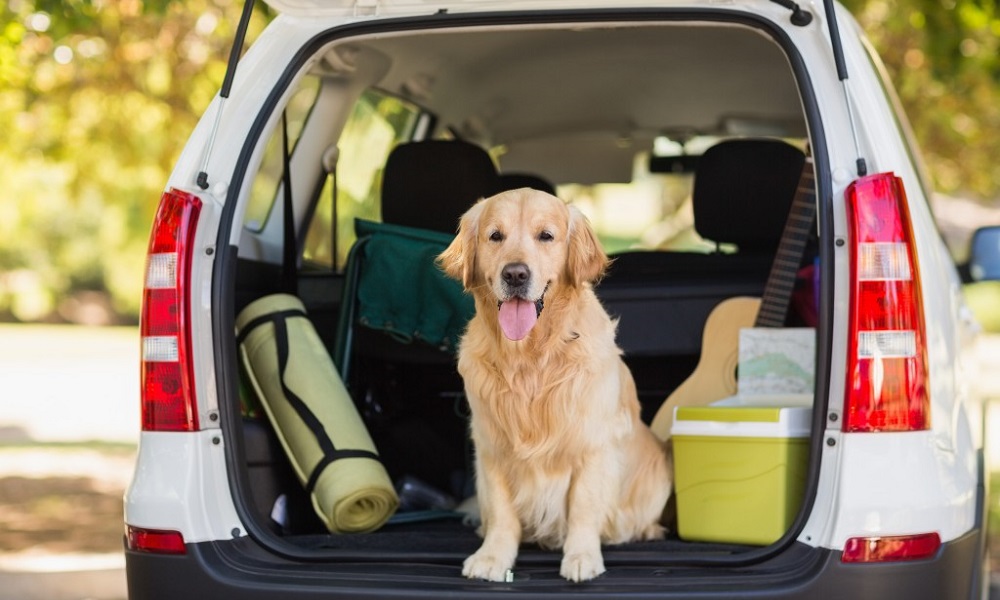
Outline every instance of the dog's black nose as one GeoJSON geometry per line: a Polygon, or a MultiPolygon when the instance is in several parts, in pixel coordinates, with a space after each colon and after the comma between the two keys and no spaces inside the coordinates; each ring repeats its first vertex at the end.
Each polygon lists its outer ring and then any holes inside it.
{"type": "Polygon", "coordinates": [[[530,271],[527,265],[523,263],[511,263],[504,266],[502,273],[502,277],[505,283],[512,288],[518,288],[524,286],[528,281],[530,277],[530,271]]]}

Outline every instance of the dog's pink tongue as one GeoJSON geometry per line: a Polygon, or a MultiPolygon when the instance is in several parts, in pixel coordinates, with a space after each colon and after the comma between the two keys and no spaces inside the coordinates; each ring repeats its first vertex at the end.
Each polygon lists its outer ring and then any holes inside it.
{"type": "Polygon", "coordinates": [[[501,304],[499,310],[499,322],[505,336],[512,341],[518,341],[525,338],[537,321],[537,311],[534,303],[520,298],[514,298],[501,304]]]}

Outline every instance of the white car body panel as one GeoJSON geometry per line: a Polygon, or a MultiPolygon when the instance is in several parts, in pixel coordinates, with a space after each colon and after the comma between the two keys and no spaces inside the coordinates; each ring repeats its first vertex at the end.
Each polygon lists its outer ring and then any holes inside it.
{"type": "MultiPolygon", "coordinates": [[[[938,532],[943,540],[954,540],[969,531],[976,521],[978,466],[973,458],[983,439],[968,434],[967,394],[963,394],[953,365],[962,363],[970,348],[951,324],[960,323],[953,264],[935,228],[919,177],[902,142],[895,118],[859,44],[846,37],[844,47],[849,77],[847,84],[869,173],[893,171],[903,179],[907,193],[922,282],[931,403],[931,430],[927,432],[842,434],[847,338],[850,292],[848,285],[836,286],[829,406],[820,484],[809,522],[800,535],[799,541],[839,550],[852,537],[938,532]],[[930,282],[953,281],[946,289],[930,282]]],[[[836,238],[847,242],[836,248],[835,281],[846,282],[850,277],[849,246],[844,190],[854,178],[855,153],[848,136],[838,136],[840,147],[830,146],[836,238]]],[[[826,130],[850,126],[843,111],[821,106],[826,130]],[[843,121],[830,115],[843,115],[843,121]]],[[[826,77],[821,84],[814,80],[821,103],[833,97],[843,103],[844,93],[826,77]]],[[[853,19],[842,9],[841,20],[853,26],[853,19]]],[[[971,410],[980,414],[983,407],[976,405],[971,410]]]]}
{"type": "MultiPolygon", "coordinates": [[[[830,163],[835,236],[848,242],[835,247],[832,342],[827,428],[818,490],[810,518],[798,539],[805,544],[840,550],[851,537],[938,532],[944,541],[956,539],[974,527],[979,466],[970,459],[982,447],[981,406],[971,404],[963,370],[968,364],[969,331],[954,328],[953,322],[973,326],[960,299],[952,261],[936,230],[915,169],[900,138],[894,116],[859,44],[844,36],[850,97],[858,126],[859,142],[870,173],[891,170],[902,178],[908,194],[923,291],[931,400],[931,431],[908,433],[842,434],[849,300],[849,243],[843,191],[855,177],[856,153],[849,136],[832,134],[850,128],[843,87],[835,77],[814,77],[810,80],[823,121],[830,163]]],[[[606,3],[545,1],[432,3],[416,1],[338,3],[289,0],[267,0],[281,13],[240,62],[229,99],[216,98],[196,127],[166,186],[193,191],[218,111],[222,109],[215,145],[208,162],[209,190],[197,192],[205,202],[199,222],[191,291],[198,412],[202,431],[194,433],[142,433],[135,477],[125,497],[126,522],[133,526],[181,531],[186,542],[231,539],[245,530],[232,501],[223,448],[225,442],[213,417],[218,409],[211,305],[214,259],[206,250],[215,246],[221,205],[240,200],[233,223],[242,223],[246,201],[230,196],[231,179],[243,148],[232,140],[245,141],[269,96],[303,43],[335,26],[392,15],[429,14],[441,8],[458,11],[598,7],[606,3]]],[[[692,7],[751,12],[772,19],[794,42],[811,73],[834,73],[828,38],[788,24],[788,10],[772,2],[738,1],[718,2],[631,2],[628,7],[692,7]]],[[[280,254],[281,205],[261,235],[248,237],[239,225],[229,232],[229,243],[244,247],[254,238],[253,257],[275,260],[280,254]]],[[[264,153],[260,143],[249,160],[241,193],[245,196],[264,153]]],[[[280,123],[280,110],[269,115],[261,140],[280,123]]],[[[808,3],[815,17],[827,29],[821,3],[808,3]]],[[[840,8],[842,28],[854,25],[847,12],[840,8]]]]}
{"type": "Polygon", "coordinates": [[[124,498],[125,522],[129,525],[148,529],[179,531],[186,543],[228,539],[242,535],[243,529],[232,501],[227,474],[222,437],[217,429],[192,433],[146,432],[141,433],[135,473],[124,498]]]}
{"type": "Polygon", "coordinates": [[[943,541],[955,539],[972,529],[975,517],[975,494],[977,475],[976,464],[959,464],[957,454],[940,449],[932,434],[925,432],[846,434],[841,436],[839,489],[834,505],[834,519],[827,537],[827,548],[842,549],[848,538],[938,532],[943,541]],[[937,465],[937,469],[929,470],[927,465],[937,465]]]}

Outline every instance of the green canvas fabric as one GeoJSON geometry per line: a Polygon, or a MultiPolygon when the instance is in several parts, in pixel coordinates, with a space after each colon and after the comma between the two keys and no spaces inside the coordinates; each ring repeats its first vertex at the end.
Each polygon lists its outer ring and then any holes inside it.
{"type": "Polygon", "coordinates": [[[408,343],[419,340],[445,350],[454,351],[459,340],[474,312],[474,301],[464,291],[460,283],[446,276],[435,263],[435,258],[452,242],[453,235],[432,231],[357,219],[355,226],[362,253],[363,264],[358,283],[358,322],[365,326],[386,332],[401,342],[408,343]]]}

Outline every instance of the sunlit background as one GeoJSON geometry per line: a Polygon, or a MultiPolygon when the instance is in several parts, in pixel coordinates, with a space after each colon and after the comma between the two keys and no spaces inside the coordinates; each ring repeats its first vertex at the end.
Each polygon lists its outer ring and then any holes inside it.
{"type": "MultiPolygon", "coordinates": [[[[197,119],[219,87],[242,4],[227,0],[154,1],[130,0],[9,0],[0,7],[0,266],[0,533],[0,572],[66,569],[59,556],[110,556],[110,576],[101,591],[79,589],[79,597],[121,594],[120,553],[121,494],[138,437],[138,341],[136,329],[149,224],[170,170],[197,119]]],[[[1000,19],[996,3],[988,0],[846,0],[879,52],[896,86],[939,194],[933,207],[956,260],[963,261],[971,228],[1000,221],[1000,19]]],[[[1000,333],[1000,284],[982,283],[967,287],[967,296],[986,332],[1000,333]]],[[[0,598],[30,598],[38,579],[24,579],[29,583],[0,590],[0,598]]],[[[248,41],[253,40],[273,14],[261,3],[252,18],[248,41]]],[[[1000,337],[987,338],[984,362],[997,374],[1000,337]]],[[[1000,398],[1000,384],[992,378],[984,384],[1000,398]]],[[[628,223],[609,222],[609,227],[628,230],[628,223]]]]}

